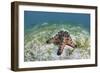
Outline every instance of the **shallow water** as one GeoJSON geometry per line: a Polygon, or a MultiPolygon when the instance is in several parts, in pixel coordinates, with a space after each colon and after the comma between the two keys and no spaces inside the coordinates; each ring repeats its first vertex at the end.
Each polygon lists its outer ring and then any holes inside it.
{"type": "Polygon", "coordinates": [[[47,22],[43,23],[40,25],[36,25],[30,29],[25,30],[24,37],[24,61],[47,61],[54,60],[75,59],[89,59],[90,57],[90,37],[89,33],[86,29],[79,26],[75,26],[71,24],[66,23],[64,24],[56,24],[46,23],[47,22]],[[60,31],[61,30],[68,31],[69,33],[72,38],[73,42],[74,42],[78,45],[77,48],[71,48],[66,45],[68,47],[65,47],[63,52],[61,56],[59,56],[57,55],[58,47],[56,45],[52,44],[46,44],[46,41],[60,31]]]}

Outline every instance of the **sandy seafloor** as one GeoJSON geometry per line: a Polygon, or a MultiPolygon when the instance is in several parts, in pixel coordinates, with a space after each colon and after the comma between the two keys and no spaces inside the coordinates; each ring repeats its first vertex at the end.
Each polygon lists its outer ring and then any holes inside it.
{"type": "Polygon", "coordinates": [[[91,57],[90,54],[91,56],[90,52],[91,48],[90,50],[90,35],[89,31],[84,28],[78,25],[82,25],[80,24],[76,25],[68,23],[59,24],[51,23],[44,22],[44,23],[39,24],[41,25],[36,25],[33,27],[29,29],[25,30],[24,35],[24,60],[25,62],[36,61],[46,61],[59,60],[80,59],[89,59],[91,57]],[[52,44],[46,44],[46,40],[47,40],[53,36],[61,30],[63,30],[69,32],[69,33],[72,38],[73,42],[75,42],[77,44],[77,48],[72,48],[66,45],[66,47],[65,47],[63,52],[61,56],[59,56],[57,55],[58,47],[56,45],[52,44]]]}

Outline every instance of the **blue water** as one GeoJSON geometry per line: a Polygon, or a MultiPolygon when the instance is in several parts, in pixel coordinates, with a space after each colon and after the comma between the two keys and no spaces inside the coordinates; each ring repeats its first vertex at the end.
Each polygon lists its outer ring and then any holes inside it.
{"type": "Polygon", "coordinates": [[[74,26],[80,26],[84,28],[89,31],[90,31],[90,14],[76,13],[64,13],[58,12],[60,13],[56,12],[47,12],[33,11],[24,11],[24,24],[25,28],[24,26],[25,30],[32,28],[36,25],[40,25],[45,22],[49,23],[53,23],[60,24],[69,23],[73,25],[74,26]]]}
{"type": "Polygon", "coordinates": [[[24,61],[47,61],[56,60],[79,59],[89,59],[90,57],[90,34],[90,16],[89,14],[75,13],[66,13],[50,12],[45,12],[29,11],[24,11],[24,34],[24,61]],[[62,54],[64,54],[63,55],[59,57],[57,54],[58,47],[52,44],[47,44],[46,41],[51,38],[55,35],[61,30],[68,31],[71,36],[72,40],[76,43],[77,47],[69,56],[70,51],[67,50],[69,49],[65,47],[65,48],[62,54]]]}

